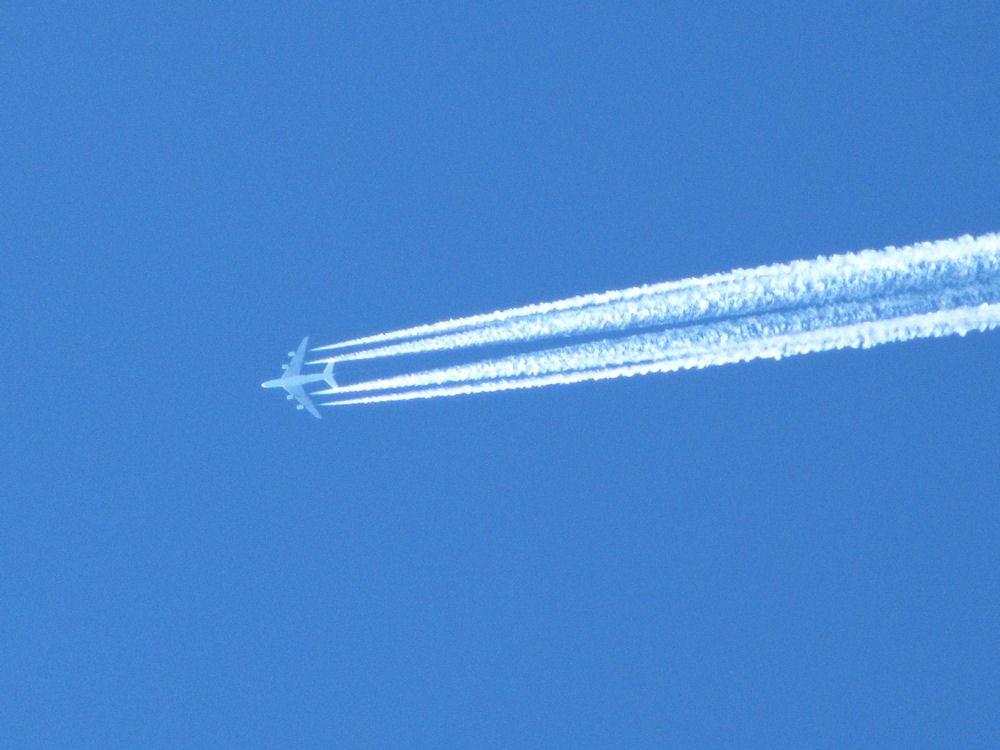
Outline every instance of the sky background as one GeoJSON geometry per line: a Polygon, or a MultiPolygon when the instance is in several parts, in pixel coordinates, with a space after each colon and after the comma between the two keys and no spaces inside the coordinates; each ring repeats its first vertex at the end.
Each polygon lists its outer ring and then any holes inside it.
{"type": "Polygon", "coordinates": [[[118,3],[11,5],[0,12],[0,333],[5,355],[0,432],[0,745],[14,747],[1000,747],[1000,461],[999,333],[538,390],[327,410],[318,422],[260,386],[306,333],[317,344],[526,303],[828,253],[1000,230],[1000,10],[995,2],[714,3],[231,3],[172,3],[153,12],[118,3]]]}

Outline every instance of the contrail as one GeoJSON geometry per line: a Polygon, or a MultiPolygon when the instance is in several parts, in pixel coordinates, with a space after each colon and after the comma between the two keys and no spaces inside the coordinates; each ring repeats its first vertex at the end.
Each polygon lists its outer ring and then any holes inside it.
{"type": "Polygon", "coordinates": [[[984,330],[1000,326],[1000,233],[840,255],[578,297],[396,331],[321,348],[382,344],[355,352],[341,353],[320,362],[383,357],[502,343],[524,343],[556,338],[538,351],[392,377],[321,391],[335,395],[388,390],[396,391],[328,402],[335,405],[443,396],[593,380],[850,347],[984,330]],[[554,347],[559,338],[604,336],[600,340],[554,347]],[[636,327],[647,332],[628,335],[636,327]]]}
{"type": "Polygon", "coordinates": [[[761,358],[779,359],[797,354],[845,348],[868,348],[884,343],[957,334],[962,335],[975,330],[983,331],[1000,326],[1000,303],[863,324],[858,324],[827,329],[804,336],[800,334],[785,334],[732,345],[721,345],[713,349],[695,350],[664,358],[616,366],[604,366],[542,375],[474,381],[326,402],[326,406],[361,404],[450,396],[598,380],[748,361],[761,358]]]}
{"type": "MultiPolygon", "coordinates": [[[[502,343],[517,343],[552,337],[609,332],[710,318],[719,318],[784,307],[809,305],[813,300],[862,299],[893,283],[900,289],[941,284],[943,276],[961,274],[976,255],[996,255],[996,247],[979,247],[979,241],[969,237],[882,251],[870,251],[770,266],[574,298],[424,326],[369,337],[364,341],[405,339],[400,342],[314,360],[311,364],[383,357],[502,343]],[[434,332],[420,338],[414,331],[434,332]]],[[[356,346],[360,339],[320,348],[356,346]]]]}

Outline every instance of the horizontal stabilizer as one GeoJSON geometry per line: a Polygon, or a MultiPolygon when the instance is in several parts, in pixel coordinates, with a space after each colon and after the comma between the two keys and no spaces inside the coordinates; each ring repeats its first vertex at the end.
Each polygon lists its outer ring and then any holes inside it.
{"type": "Polygon", "coordinates": [[[334,377],[333,372],[334,362],[330,361],[327,364],[323,372],[323,379],[334,389],[338,387],[338,385],[334,377]]]}

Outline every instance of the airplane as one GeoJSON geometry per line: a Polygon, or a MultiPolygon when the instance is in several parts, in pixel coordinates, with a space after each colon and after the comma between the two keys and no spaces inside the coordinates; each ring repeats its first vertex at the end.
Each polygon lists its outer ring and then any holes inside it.
{"type": "Polygon", "coordinates": [[[290,363],[282,365],[284,372],[281,377],[260,383],[262,388],[283,388],[287,393],[286,399],[290,400],[295,399],[299,402],[295,407],[299,410],[307,410],[317,419],[322,418],[317,409],[303,389],[303,385],[315,382],[325,382],[333,388],[338,387],[332,373],[334,362],[329,362],[322,373],[300,374],[308,342],[308,335],[301,342],[297,350],[288,354],[291,359],[290,363]]]}

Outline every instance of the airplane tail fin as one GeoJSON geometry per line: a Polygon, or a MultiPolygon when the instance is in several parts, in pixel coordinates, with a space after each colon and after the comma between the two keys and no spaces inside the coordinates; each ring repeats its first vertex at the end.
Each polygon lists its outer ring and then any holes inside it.
{"type": "Polygon", "coordinates": [[[331,388],[337,388],[338,385],[333,375],[334,362],[330,361],[332,362],[328,362],[323,372],[323,377],[325,381],[329,384],[331,388]]]}

